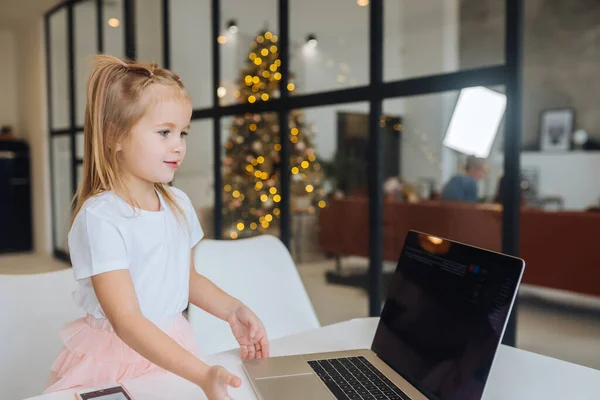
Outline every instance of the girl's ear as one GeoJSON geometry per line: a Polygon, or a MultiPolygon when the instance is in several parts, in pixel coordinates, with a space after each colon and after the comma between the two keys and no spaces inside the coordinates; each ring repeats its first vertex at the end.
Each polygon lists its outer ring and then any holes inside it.
{"type": "Polygon", "coordinates": [[[122,145],[121,141],[118,141],[115,146],[115,151],[118,152],[122,150],[122,145]]]}

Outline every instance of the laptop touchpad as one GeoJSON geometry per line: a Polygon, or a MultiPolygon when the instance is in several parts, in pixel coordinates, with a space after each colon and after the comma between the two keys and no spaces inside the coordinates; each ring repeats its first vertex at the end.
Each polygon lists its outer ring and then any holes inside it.
{"type": "Polygon", "coordinates": [[[269,358],[256,360],[244,361],[244,365],[249,374],[255,379],[274,378],[299,375],[314,375],[312,369],[303,357],[273,357],[269,358]]]}
{"type": "Polygon", "coordinates": [[[264,399],[269,399],[303,400],[310,399],[319,399],[334,398],[324,385],[320,381],[316,376],[312,375],[302,375],[277,378],[268,378],[255,380],[256,387],[264,399]]]}

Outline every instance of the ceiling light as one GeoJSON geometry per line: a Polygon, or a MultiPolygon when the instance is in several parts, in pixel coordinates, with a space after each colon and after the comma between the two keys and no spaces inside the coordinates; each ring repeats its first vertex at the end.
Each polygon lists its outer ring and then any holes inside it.
{"type": "Polygon", "coordinates": [[[237,23],[238,22],[234,19],[232,19],[228,22],[227,26],[228,32],[231,34],[235,34],[237,33],[239,29],[237,23]]]}

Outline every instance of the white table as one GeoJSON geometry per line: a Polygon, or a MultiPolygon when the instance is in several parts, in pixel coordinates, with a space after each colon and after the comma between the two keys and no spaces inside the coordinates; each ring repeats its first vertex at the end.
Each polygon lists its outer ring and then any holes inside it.
{"type": "MultiPolygon", "coordinates": [[[[549,400],[553,399],[596,400],[600,397],[600,371],[502,345],[499,350],[489,377],[485,400],[549,400]]],[[[376,318],[363,318],[340,323],[273,341],[271,345],[271,356],[277,356],[317,352],[345,350],[370,347],[378,321],[376,318]]],[[[206,399],[201,390],[194,385],[172,374],[144,377],[124,383],[136,400],[162,400],[166,399],[191,400],[206,399]]],[[[230,351],[207,357],[206,361],[211,364],[221,364],[244,380],[241,388],[231,390],[230,394],[236,400],[257,399],[242,369],[238,351],[230,351]]],[[[66,391],[35,397],[29,400],[74,400],[73,391],[66,391]]]]}

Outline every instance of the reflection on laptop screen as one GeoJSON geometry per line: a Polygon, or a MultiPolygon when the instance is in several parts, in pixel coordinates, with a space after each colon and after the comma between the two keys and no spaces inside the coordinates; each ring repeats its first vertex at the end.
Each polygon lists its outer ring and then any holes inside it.
{"type": "Polygon", "coordinates": [[[386,301],[372,347],[378,356],[429,398],[443,400],[465,400],[481,398],[487,377],[507,319],[509,310],[523,269],[522,260],[413,232],[409,232],[394,276],[390,284],[386,301]]]}

